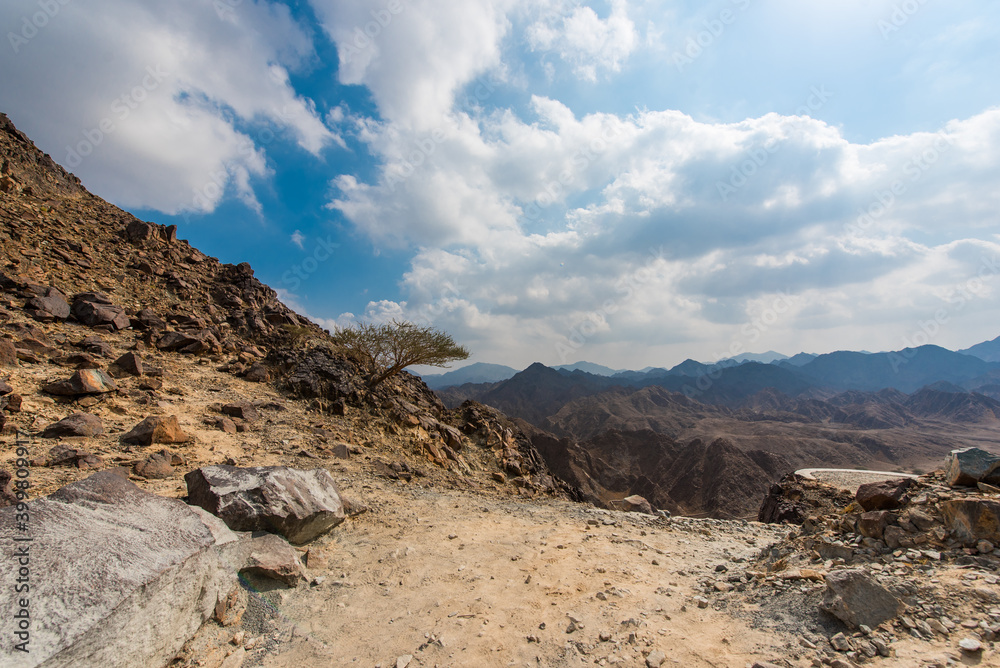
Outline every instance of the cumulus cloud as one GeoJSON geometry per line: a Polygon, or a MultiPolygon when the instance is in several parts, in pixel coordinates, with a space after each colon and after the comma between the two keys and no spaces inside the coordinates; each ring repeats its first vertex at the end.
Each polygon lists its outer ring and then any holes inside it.
{"type": "Polygon", "coordinates": [[[612,0],[609,16],[602,20],[590,6],[575,6],[568,13],[561,15],[551,13],[540,18],[529,26],[526,33],[529,45],[536,51],[556,53],[562,60],[571,65],[575,74],[586,81],[597,82],[599,71],[619,72],[623,63],[639,44],[639,37],[633,22],[629,19],[625,0],[612,0]]]}
{"type": "Polygon", "coordinates": [[[994,109],[930,132],[890,137],[866,144],[852,143],[836,127],[809,117],[771,114],[734,123],[700,122],[678,111],[641,111],[628,116],[594,113],[578,116],[558,100],[534,96],[530,122],[511,109],[476,114],[463,110],[446,117],[437,134],[414,132],[391,122],[368,126],[370,147],[383,159],[380,177],[368,184],[346,176],[338,180],[339,195],[332,204],[375,241],[415,246],[416,254],[402,283],[407,299],[394,314],[432,318],[494,358],[530,362],[524,351],[554,363],[586,355],[587,348],[640,364],[636,356],[669,356],[700,349],[705,357],[728,349],[733,336],[749,348],[767,341],[791,351],[835,346],[849,327],[854,341],[869,337],[890,347],[910,325],[902,316],[932,306],[933,299],[900,306],[900,293],[938,295],[973,267],[960,264],[949,244],[964,239],[986,254],[996,249],[982,238],[995,223],[996,194],[989,184],[1000,178],[1000,110],[994,109]],[[748,329],[762,306],[780,299],[790,302],[779,322],[748,329]],[[818,330],[822,322],[826,331],[809,343],[793,342],[790,332],[818,330]],[[884,327],[894,317],[895,332],[884,327]]]}
{"type": "MultiPolygon", "coordinates": [[[[166,3],[149,1],[101,0],[88,3],[59,3],[59,9],[32,38],[14,48],[0,50],[0,65],[5,73],[5,84],[0,90],[0,103],[18,124],[89,187],[123,206],[152,208],[168,213],[213,210],[228,192],[259,212],[251,181],[268,175],[265,147],[278,132],[287,132],[302,149],[314,154],[342,140],[324,125],[312,101],[297,95],[287,76],[314,57],[310,34],[294,20],[286,6],[262,0],[235,4],[198,2],[194,0],[166,3]]],[[[16,0],[0,5],[0,22],[13,27],[39,10],[36,2],[16,0]]]]}

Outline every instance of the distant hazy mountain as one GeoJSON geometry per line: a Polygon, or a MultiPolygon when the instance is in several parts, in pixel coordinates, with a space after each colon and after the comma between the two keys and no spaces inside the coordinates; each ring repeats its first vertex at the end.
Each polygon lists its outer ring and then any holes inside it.
{"type": "Polygon", "coordinates": [[[992,340],[981,343],[964,350],[958,351],[960,353],[974,356],[988,362],[1000,362],[1000,336],[992,340]]]}
{"type": "Polygon", "coordinates": [[[799,368],[802,373],[815,380],[816,384],[840,390],[858,390],[873,391],[891,387],[907,393],[913,392],[927,385],[940,381],[958,384],[986,374],[999,366],[995,363],[987,362],[977,357],[947,350],[938,346],[928,345],[894,352],[870,354],[842,351],[821,355],[799,368]]]}
{"type": "Polygon", "coordinates": [[[797,366],[802,366],[808,363],[817,357],[818,355],[810,353],[799,353],[784,360],[778,360],[797,366]]]}
{"type": "Polygon", "coordinates": [[[767,364],[783,360],[789,359],[789,357],[780,353],[773,351],[768,351],[764,353],[746,353],[728,358],[721,361],[733,361],[738,363],[755,362],[767,364]]]}
{"type": "Polygon", "coordinates": [[[605,376],[611,376],[620,372],[621,370],[612,369],[608,367],[598,364],[584,361],[580,361],[573,364],[550,367],[558,370],[573,371],[577,370],[596,375],[605,376]]]}
{"type": "Polygon", "coordinates": [[[441,374],[426,374],[421,376],[428,387],[435,390],[447,387],[461,385],[468,383],[491,383],[509,379],[516,374],[517,370],[507,366],[487,363],[474,363],[458,369],[441,374]]]}

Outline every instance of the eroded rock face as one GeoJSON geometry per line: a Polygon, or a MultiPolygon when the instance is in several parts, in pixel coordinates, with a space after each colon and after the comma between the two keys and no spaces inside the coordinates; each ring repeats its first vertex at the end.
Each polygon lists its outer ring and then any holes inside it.
{"type": "MultiPolygon", "coordinates": [[[[29,653],[15,652],[10,637],[0,647],[0,665],[52,668],[98,666],[110,668],[166,665],[238,584],[220,544],[237,538],[223,526],[210,528],[203,515],[179,501],[145,493],[123,477],[104,471],[29,503],[31,543],[25,543],[31,578],[30,614],[31,622],[29,653]]],[[[11,577],[14,571],[6,568],[0,593],[0,606],[11,614],[19,609],[11,577]]],[[[0,510],[0,536],[21,536],[13,507],[0,510]]]]}
{"type": "Polygon", "coordinates": [[[849,569],[832,572],[826,576],[827,590],[821,607],[854,628],[864,625],[875,629],[880,624],[896,617],[904,609],[901,601],[874,580],[863,569],[849,569]]]}
{"type": "Polygon", "coordinates": [[[312,540],[345,520],[345,510],[337,487],[329,473],[325,469],[302,470],[279,467],[238,468],[231,466],[208,466],[185,474],[190,503],[201,507],[222,519],[231,529],[239,531],[266,531],[282,535],[291,542],[300,544],[312,540]]]}

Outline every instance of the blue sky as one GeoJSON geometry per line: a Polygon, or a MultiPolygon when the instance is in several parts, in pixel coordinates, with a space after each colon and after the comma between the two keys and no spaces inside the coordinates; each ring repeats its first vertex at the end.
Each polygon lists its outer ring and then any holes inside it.
{"type": "Polygon", "coordinates": [[[312,0],[286,3],[245,0],[11,0],[0,6],[0,109],[94,192],[148,220],[179,224],[181,236],[226,262],[247,261],[291,306],[330,328],[362,320],[404,318],[449,330],[479,361],[521,365],[589,360],[617,368],[671,365],[689,357],[707,361],[743,352],[899,348],[928,342],[958,349],[1000,335],[1000,188],[1000,6],[987,2],[919,0],[719,0],[712,2],[577,2],[554,0],[312,0]]]}

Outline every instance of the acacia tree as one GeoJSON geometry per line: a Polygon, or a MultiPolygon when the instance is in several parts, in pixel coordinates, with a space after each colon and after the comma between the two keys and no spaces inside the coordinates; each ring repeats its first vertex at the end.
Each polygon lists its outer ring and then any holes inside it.
{"type": "Polygon", "coordinates": [[[450,335],[428,326],[419,326],[409,322],[394,320],[390,323],[374,324],[361,324],[355,327],[339,330],[334,336],[335,342],[348,352],[353,354],[374,369],[368,386],[372,388],[411,365],[445,366],[448,362],[467,359],[470,353],[467,349],[456,344],[450,335]]]}

